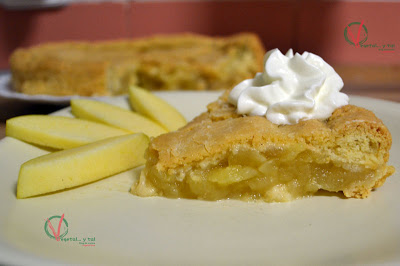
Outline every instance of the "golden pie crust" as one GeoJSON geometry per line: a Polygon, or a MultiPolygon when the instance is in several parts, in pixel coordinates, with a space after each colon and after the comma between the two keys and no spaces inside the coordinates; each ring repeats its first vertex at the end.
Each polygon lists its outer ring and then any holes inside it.
{"type": "Polygon", "coordinates": [[[131,193],[141,196],[158,196],[192,198],[211,200],[231,198],[246,200],[258,199],[266,201],[289,201],[297,198],[314,194],[318,189],[336,192],[343,191],[345,197],[366,198],[373,189],[382,185],[387,177],[394,173],[394,167],[387,165],[392,139],[388,129],[372,112],[357,106],[347,105],[335,110],[329,119],[322,121],[314,119],[300,122],[294,125],[277,125],[260,116],[245,116],[237,114],[234,106],[227,102],[228,90],[216,101],[208,105],[208,111],[200,115],[181,129],[160,136],[152,140],[147,151],[147,162],[139,181],[132,186],[131,193]],[[223,169],[228,167],[229,171],[223,173],[245,173],[246,178],[237,177],[224,179],[216,175],[223,169]]]}
{"type": "Polygon", "coordinates": [[[44,44],[29,48],[18,49],[11,54],[10,63],[13,87],[18,91],[26,94],[69,95],[81,95],[85,96],[104,95],[117,95],[126,93],[130,85],[135,85],[152,90],[212,90],[229,89],[244,79],[253,77],[255,73],[262,70],[262,64],[265,51],[261,42],[256,34],[248,33],[242,33],[225,37],[213,37],[194,34],[159,35],[146,38],[130,40],[119,40],[99,42],[65,42],[44,44]]]}

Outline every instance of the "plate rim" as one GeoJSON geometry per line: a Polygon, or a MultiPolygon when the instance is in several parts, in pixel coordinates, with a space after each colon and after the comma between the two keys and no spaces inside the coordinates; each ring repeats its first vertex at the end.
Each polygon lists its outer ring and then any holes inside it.
{"type": "MultiPolygon", "coordinates": [[[[33,258],[36,260],[31,264],[38,265],[49,265],[54,262],[59,263],[68,263],[64,261],[53,260],[48,258],[44,258],[37,255],[32,254],[24,250],[19,250],[12,246],[6,244],[6,251],[2,250],[3,243],[8,244],[0,238],[0,254],[5,254],[9,251],[14,251],[22,256],[21,258],[17,257],[11,258],[11,260],[5,260],[11,257],[5,257],[4,260],[0,258],[0,263],[10,263],[25,264],[27,259],[33,258]]],[[[366,101],[368,105],[368,103],[380,102],[381,105],[385,104],[386,107],[389,102],[390,104],[389,108],[396,107],[400,107],[400,103],[384,100],[371,98],[362,96],[350,96],[350,100],[362,101],[366,101]]],[[[55,112],[60,112],[69,108],[70,107],[61,108],[55,112]]],[[[159,94],[173,94],[177,92],[162,92],[159,94]]],[[[385,263],[399,263],[400,261],[389,261],[385,263]]],[[[0,143],[6,139],[0,139],[0,143]]],[[[215,92],[209,92],[212,93],[217,93],[215,92]]],[[[201,91],[197,93],[202,93],[201,91]]]]}

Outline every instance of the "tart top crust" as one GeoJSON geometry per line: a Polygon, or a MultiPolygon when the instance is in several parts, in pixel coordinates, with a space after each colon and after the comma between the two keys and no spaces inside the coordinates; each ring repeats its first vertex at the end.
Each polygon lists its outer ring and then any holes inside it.
{"type": "Polygon", "coordinates": [[[252,77],[256,72],[261,70],[265,51],[261,41],[257,35],[252,33],[242,33],[226,37],[211,37],[195,34],[186,33],[173,35],[157,35],[150,37],[132,40],[126,39],[98,42],[70,42],[50,43],[28,48],[20,48],[13,52],[10,58],[10,65],[13,76],[12,81],[16,90],[29,94],[72,95],[71,94],[87,95],[109,95],[125,93],[127,85],[134,84],[153,89],[173,90],[180,89],[202,90],[209,89],[229,88],[243,79],[252,77]]]}
{"type": "Polygon", "coordinates": [[[302,121],[294,125],[277,125],[260,116],[245,116],[237,114],[234,106],[228,103],[229,90],[225,92],[217,101],[210,103],[207,107],[208,111],[198,116],[184,127],[176,131],[161,135],[151,141],[148,151],[148,157],[156,159],[158,170],[169,170],[187,164],[192,164],[224,152],[236,145],[244,145],[264,152],[272,148],[283,147],[291,145],[321,152],[328,155],[331,160],[343,163],[358,164],[374,169],[387,162],[392,141],[390,133],[382,121],[375,116],[372,112],[363,108],[351,105],[347,105],[336,109],[328,120],[321,121],[314,119],[302,121]]]}

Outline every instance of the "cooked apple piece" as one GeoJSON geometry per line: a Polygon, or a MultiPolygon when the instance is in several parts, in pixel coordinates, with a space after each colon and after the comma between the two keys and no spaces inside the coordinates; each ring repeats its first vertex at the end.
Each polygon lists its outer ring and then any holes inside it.
{"type": "Polygon", "coordinates": [[[85,99],[73,99],[71,102],[71,108],[72,112],[75,116],[80,118],[99,122],[127,130],[134,133],[142,132],[150,137],[154,137],[167,132],[162,126],[161,126],[147,118],[137,113],[103,102],[85,99]]]}
{"type": "Polygon", "coordinates": [[[258,152],[258,151],[250,149],[245,149],[241,150],[238,150],[229,154],[228,161],[230,166],[231,165],[244,165],[252,167],[256,169],[259,166],[264,162],[266,161],[265,157],[258,152]]]}
{"type": "Polygon", "coordinates": [[[86,144],[103,139],[111,137],[129,134],[130,132],[98,123],[80,119],[67,117],[42,115],[25,115],[8,119],[6,123],[6,135],[27,142],[57,149],[65,149],[77,147],[86,144]]]}
{"type": "Polygon", "coordinates": [[[174,131],[183,126],[187,123],[186,120],[179,111],[165,101],[146,90],[140,88],[136,86],[131,86],[129,90],[129,97],[130,103],[133,109],[138,112],[152,119],[160,124],[169,131],[174,131]]]}
{"type": "Polygon", "coordinates": [[[218,183],[220,185],[228,185],[246,180],[250,179],[258,175],[258,171],[250,167],[238,165],[232,165],[224,168],[218,168],[211,171],[208,176],[208,180],[212,182],[218,183]]]}
{"type": "Polygon", "coordinates": [[[44,155],[33,159],[22,164],[19,174],[17,188],[17,198],[25,198],[53,192],[86,184],[118,173],[140,165],[145,162],[144,153],[147,148],[150,139],[143,133],[137,133],[109,138],[75,148],[60,151],[44,155]]]}
{"type": "Polygon", "coordinates": [[[273,161],[273,160],[270,160],[266,161],[257,169],[266,176],[267,176],[271,178],[277,176],[279,176],[279,170],[278,172],[279,166],[276,162],[273,161]]]}

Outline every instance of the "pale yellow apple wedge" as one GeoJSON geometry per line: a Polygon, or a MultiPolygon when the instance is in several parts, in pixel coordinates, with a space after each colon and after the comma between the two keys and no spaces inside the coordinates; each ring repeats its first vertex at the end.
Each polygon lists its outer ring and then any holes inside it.
{"type": "Polygon", "coordinates": [[[18,179],[17,190],[17,198],[25,198],[61,190],[89,183],[118,173],[139,166],[145,162],[144,153],[148,146],[149,139],[144,133],[137,133],[110,138],[71,149],[59,151],[35,158],[26,162],[21,166],[18,179]]]}
{"type": "Polygon", "coordinates": [[[123,135],[131,133],[128,131],[119,129],[102,124],[80,119],[67,117],[42,115],[25,115],[8,119],[6,122],[6,135],[27,142],[57,149],[65,149],[72,148],[110,137],[123,135]]]}
{"type": "Polygon", "coordinates": [[[141,115],[125,109],[103,102],[85,99],[73,99],[71,102],[71,111],[75,116],[80,118],[99,122],[127,130],[134,133],[142,132],[150,137],[154,137],[167,132],[164,128],[147,118],[141,115]]]}
{"type": "Polygon", "coordinates": [[[186,120],[179,111],[162,99],[156,96],[150,92],[144,89],[140,88],[136,86],[131,86],[129,90],[129,97],[130,103],[133,109],[138,112],[152,119],[160,124],[169,131],[174,131],[187,124],[186,120]]]}

